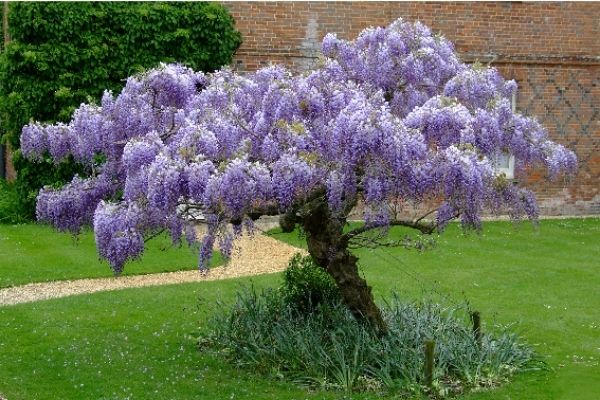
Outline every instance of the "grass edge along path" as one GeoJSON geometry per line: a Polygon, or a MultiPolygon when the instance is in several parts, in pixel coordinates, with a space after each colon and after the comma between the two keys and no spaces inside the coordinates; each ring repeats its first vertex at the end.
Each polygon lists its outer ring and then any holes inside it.
{"type": "MultiPolygon", "coordinates": [[[[85,228],[77,238],[70,234],[58,232],[48,225],[33,223],[26,224],[12,225],[0,224],[0,288],[17,286],[37,282],[111,277],[115,275],[107,262],[99,260],[96,249],[93,231],[85,228]]],[[[168,235],[162,234],[148,242],[146,250],[140,259],[128,263],[123,273],[124,276],[197,269],[198,252],[184,245],[179,247],[172,244],[168,235]]],[[[219,265],[222,261],[218,252],[213,265],[219,265]]]]}
{"type": "Polygon", "coordinates": [[[227,279],[282,271],[287,265],[288,260],[296,253],[304,251],[290,245],[267,236],[256,234],[252,237],[244,236],[236,242],[237,251],[233,253],[231,260],[225,265],[212,268],[205,272],[194,270],[103,278],[40,282],[0,289],[0,306],[64,297],[79,294],[122,289],[133,287],[139,287],[227,279]]]}

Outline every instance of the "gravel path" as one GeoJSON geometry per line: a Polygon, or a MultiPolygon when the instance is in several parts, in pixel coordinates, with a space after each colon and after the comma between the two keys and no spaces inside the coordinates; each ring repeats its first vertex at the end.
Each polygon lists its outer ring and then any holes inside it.
{"type": "Polygon", "coordinates": [[[17,304],[94,292],[116,290],[127,288],[217,280],[283,271],[288,261],[295,253],[304,251],[263,235],[257,234],[252,237],[244,237],[235,242],[239,249],[232,257],[228,265],[214,268],[204,274],[196,270],[110,278],[85,279],[66,281],[58,281],[34,283],[4,289],[0,289],[0,306],[17,304]]]}

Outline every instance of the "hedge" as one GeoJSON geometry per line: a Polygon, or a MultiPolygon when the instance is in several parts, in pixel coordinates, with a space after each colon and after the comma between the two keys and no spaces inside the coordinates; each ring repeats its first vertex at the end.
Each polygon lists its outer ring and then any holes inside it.
{"type": "MultiPolygon", "coordinates": [[[[21,128],[31,120],[49,122],[68,121],[73,111],[82,103],[98,100],[106,88],[118,94],[126,77],[155,66],[160,62],[180,62],[196,70],[213,71],[231,62],[234,53],[241,43],[241,35],[235,28],[233,19],[224,7],[216,3],[192,2],[169,3],[149,2],[132,3],[116,2],[22,2],[10,3],[9,26],[11,41],[0,56],[0,125],[5,143],[9,143],[13,149],[18,149],[21,128]]],[[[78,169],[72,162],[59,166],[52,165],[49,161],[34,163],[24,160],[17,150],[14,163],[18,173],[16,185],[25,212],[32,216],[35,198],[40,187],[47,184],[60,185],[78,169]]]]}

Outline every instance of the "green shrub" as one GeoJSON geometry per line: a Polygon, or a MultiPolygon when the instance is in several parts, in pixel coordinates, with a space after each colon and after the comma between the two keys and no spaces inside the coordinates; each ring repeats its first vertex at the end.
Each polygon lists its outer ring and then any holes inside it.
{"type": "Polygon", "coordinates": [[[17,224],[26,222],[29,218],[20,205],[19,198],[16,186],[13,184],[8,183],[3,179],[0,178],[0,224],[17,224]]]}
{"type": "Polygon", "coordinates": [[[293,212],[287,212],[283,214],[282,214],[279,219],[279,225],[281,230],[285,233],[289,233],[293,231],[295,227],[296,223],[296,217],[293,212]]]}
{"type": "Polygon", "coordinates": [[[233,306],[220,305],[209,326],[209,330],[202,333],[201,346],[214,350],[234,364],[312,387],[348,391],[369,391],[411,394],[427,393],[439,397],[501,384],[516,372],[534,365],[534,354],[529,347],[521,343],[518,337],[505,328],[496,327],[496,334],[483,333],[480,347],[475,339],[465,309],[458,307],[445,308],[433,303],[403,303],[396,295],[382,310],[390,331],[384,338],[373,335],[369,329],[357,321],[340,302],[329,304],[322,303],[310,313],[298,313],[277,290],[268,290],[258,293],[252,286],[239,292],[233,306]],[[424,386],[424,357],[423,344],[428,338],[436,341],[434,380],[433,389],[424,386]]]}
{"type": "Polygon", "coordinates": [[[20,148],[13,153],[13,161],[15,168],[18,172],[18,178],[14,183],[14,189],[17,195],[17,201],[14,205],[18,206],[19,212],[27,221],[35,219],[36,200],[40,188],[46,185],[50,185],[55,187],[59,187],[71,181],[75,174],[85,175],[84,169],[79,165],[73,162],[71,156],[69,159],[56,164],[51,161],[49,157],[44,160],[33,162],[26,159],[22,156],[20,148]]]}
{"type": "Polygon", "coordinates": [[[317,265],[310,256],[303,256],[298,253],[291,260],[283,275],[283,283],[280,289],[283,298],[286,303],[298,311],[305,313],[309,312],[322,304],[332,304],[340,300],[340,296],[339,289],[331,276],[322,268],[317,265]]]}
{"type": "MultiPolygon", "coordinates": [[[[0,56],[0,129],[5,143],[9,143],[13,149],[18,149],[21,128],[31,120],[46,122],[68,121],[73,111],[83,102],[97,101],[105,90],[120,91],[126,77],[164,62],[180,62],[199,71],[213,71],[231,62],[233,54],[241,42],[240,33],[235,29],[233,19],[224,7],[216,3],[196,2],[163,3],[159,2],[11,2],[9,16],[10,42],[0,56]]],[[[34,215],[33,199],[43,185],[60,185],[66,176],[71,177],[81,169],[69,161],[58,168],[48,161],[36,162],[17,160],[19,198],[29,215],[34,215]]]]}

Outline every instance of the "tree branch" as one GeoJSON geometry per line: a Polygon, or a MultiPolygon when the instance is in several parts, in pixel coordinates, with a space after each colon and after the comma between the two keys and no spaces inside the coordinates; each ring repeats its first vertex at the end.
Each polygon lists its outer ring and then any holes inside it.
{"type": "Polygon", "coordinates": [[[384,247],[403,247],[407,249],[415,249],[421,251],[431,248],[435,245],[435,239],[430,236],[425,237],[419,236],[416,239],[408,235],[406,235],[399,239],[392,239],[381,237],[377,237],[373,238],[369,237],[355,237],[352,241],[348,243],[348,248],[352,249],[367,248],[374,249],[384,247]]]}
{"type": "Polygon", "coordinates": [[[230,115],[242,130],[249,134],[252,137],[256,139],[261,139],[261,137],[255,132],[249,128],[244,124],[239,116],[232,111],[230,111],[230,115]]]}
{"type": "Polygon", "coordinates": [[[164,232],[165,232],[165,229],[161,229],[145,237],[144,238],[144,243],[146,243],[156,237],[160,235],[164,232]]]}
{"type": "Polygon", "coordinates": [[[435,208],[422,215],[422,216],[415,220],[416,223],[418,223],[422,221],[425,218],[435,212],[439,210],[439,208],[435,208]]]}
{"type": "MultiPolygon", "coordinates": [[[[428,223],[422,222],[420,220],[416,221],[412,220],[394,220],[389,222],[386,226],[403,226],[412,228],[417,230],[424,234],[432,234],[438,226],[432,222],[428,223]]],[[[348,241],[355,237],[372,230],[377,229],[382,227],[380,226],[365,226],[353,229],[342,236],[342,240],[348,241]]]]}
{"type": "Polygon", "coordinates": [[[256,220],[262,216],[273,216],[280,215],[281,211],[276,204],[269,204],[254,208],[245,214],[252,220],[256,220]]]}

